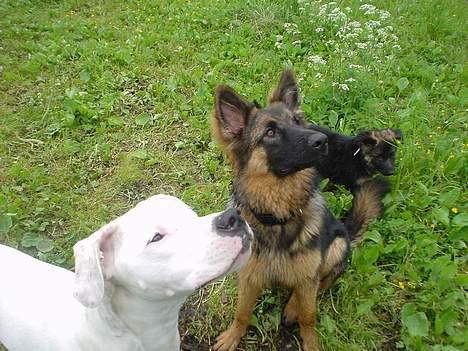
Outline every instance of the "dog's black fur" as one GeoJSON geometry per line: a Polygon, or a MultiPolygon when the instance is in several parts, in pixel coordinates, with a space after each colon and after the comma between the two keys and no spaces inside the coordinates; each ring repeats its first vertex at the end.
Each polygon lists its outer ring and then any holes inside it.
{"type": "Polygon", "coordinates": [[[313,124],[309,124],[308,128],[325,134],[328,138],[328,156],[322,158],[319,163],[315,166],[321,176],[325,178],[329,178],[332,182],[343,185],[348,189],[354,192],[362,183],[371,178],[375,174],[380,173],[386,176],[394,174],[395,170],[395,160],[397,145],[402,139],[402,134],[400,130],[390,129],[371,130],[362,132],[355,136],[348,136],[332,131],[327,128],[313,124]]]}

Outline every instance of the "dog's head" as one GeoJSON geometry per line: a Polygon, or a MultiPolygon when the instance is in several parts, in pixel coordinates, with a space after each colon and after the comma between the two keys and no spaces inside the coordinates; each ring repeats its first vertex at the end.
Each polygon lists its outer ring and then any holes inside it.
{"type": "Polygon", "coordinates": [[[312,167],[317,161],[327,153],[327,137],[322,133],[305,128],[305,121],[300,106],[299,90],[291,70],[284,70],[279,83],[270,96],[269,105],[265,108],[260,108],[258,104],[249,102],[235,92],[232,88],[223,85],[217,86],[215,98],[215,109],[213,121],[213,134],[227,153],[236,173],[242,172],[248,168],[250,174],[272,173],[279,177],[284,177],[304,169],[312,167]]]}
{"type": "Polygon", "coordinates": [[[249,256],[251,231],[246,222],[241,219],[236,210],[231,209],[221,213],[200,217],[179,199],[164,195],[157,195],[139,203],[137,206],[74,246],[76,269],[75,297],[86,307],[96,307],[105,295],[106,280],[117,286],[121,286],[135,295],[149,299],[160,299],[175,296],[185,297],[202,285],[240,267],[249,256]]]}
{"type": "Polygon", "coordinates": [[[395,173],[395,161],[397,145],[402,141],[402,132],[397,129],[381,129],[362,132],[355,137],[354,141],[357,157],[359,153],[361,153],[360,157],[364,160],[367,170],[370,174],[380,173],[387,176],[395,173]]]}

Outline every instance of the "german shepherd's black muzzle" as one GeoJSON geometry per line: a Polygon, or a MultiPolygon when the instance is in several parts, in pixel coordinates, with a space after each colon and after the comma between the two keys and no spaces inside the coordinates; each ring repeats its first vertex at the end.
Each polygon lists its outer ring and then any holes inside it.
{"type": "Polygon", "coordinates": [[[280,131],[280,137],[274,142],[264,144],[271,170],[279,177],[283,177],[301,170],[312,167],[318,163],[320,159],[328,154],[328,137],[323,133],[307,129],[301,126],[288,126],[280,131]]]}

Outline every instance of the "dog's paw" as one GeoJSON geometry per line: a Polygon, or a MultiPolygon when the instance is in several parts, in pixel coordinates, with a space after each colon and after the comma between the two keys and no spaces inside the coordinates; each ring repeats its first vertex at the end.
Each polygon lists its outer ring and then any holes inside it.
{"type": "Polygon", "coordinates": [[[301,329],[302,345],[302,350],[305,351],[321,351],[319,344],[317,335],[314,328],[310,329],[312,330],[305,330],[301,329]]]}
{"type": "Polygon", "coordinates": [[[282,324],[287,327],[290,327],[297,323],[298,315],[296,300],[295,299],[292,295],[289,301],[284,310],[282,318],[282,324]]]}
{"type": "Polygon", "coordinates": [[[213,351],[235,351],[244,333],[232,326],[230,328],[217,337],[216,341],[217,341],[214,347],[213,351]]]}
{"type": "Polygon", "coordinates": [[[288,328],[289,328],[297,324],[297,314],[286,313],[286,310],[283,314],[281,322],[282,325],[288,328]]]}
{"type": "Polygon", "coordinates": [[[320,346],[315,342],[303,342],[302,346],[302,350],[305,351],[321,351],[320,346]]]}

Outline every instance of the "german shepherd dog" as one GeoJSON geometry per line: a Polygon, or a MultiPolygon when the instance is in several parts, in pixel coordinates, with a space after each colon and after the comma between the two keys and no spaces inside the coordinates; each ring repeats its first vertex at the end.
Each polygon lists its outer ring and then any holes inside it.
{"type": "Polygon", "coordinates": [[[319,351],[319,344],[315,330],[316,318],[316,298],[319,290],[328,288],[346,268],[351,245],[359,241],[370,220],[377,217],[382,211],[382,198],[387,189],[385,183],[372,180],[364,184],[355,195],[350,213],[344,224],[336,220],[327,208],[318,185],[318,175],[313,166],[327,154],[327,138],[325,134],[305,128],[306,124],[299,106],[299,91],[291,69],[282,73],[279,84],[270,97],[269,105],[262,109],[244,99],[229,87],[221,85],[216,88],[214,116],[212,122],[214,135],[229,158],[234,174],[232,202],[254,231],[252,256],[239,274],[238,301],[235,319],[229,329],[218,337],[214,349],[218,351],[234,351],[245,333],[257,298],[264,288],[279,285],[293,290],[284,312],[284,321],[289,324],[299,321],[304,351],[319,351]]]}
{"type": "Polygon", "coordinates": [[[334,183],[344,185],[348,190],[353,191],[363,183],[379,172],[385,176],[393,175],[395,171],[395,158],[397,145],[402,139],[402,131],[394,129],[385,129],[364,131],[353,137],[344,135],[318,125],[310,124],[308,128],[325,134],[328,138],[328,156],[321,159],[315,167],[320,175],[325,178],[329,178],[334,183]]]}

